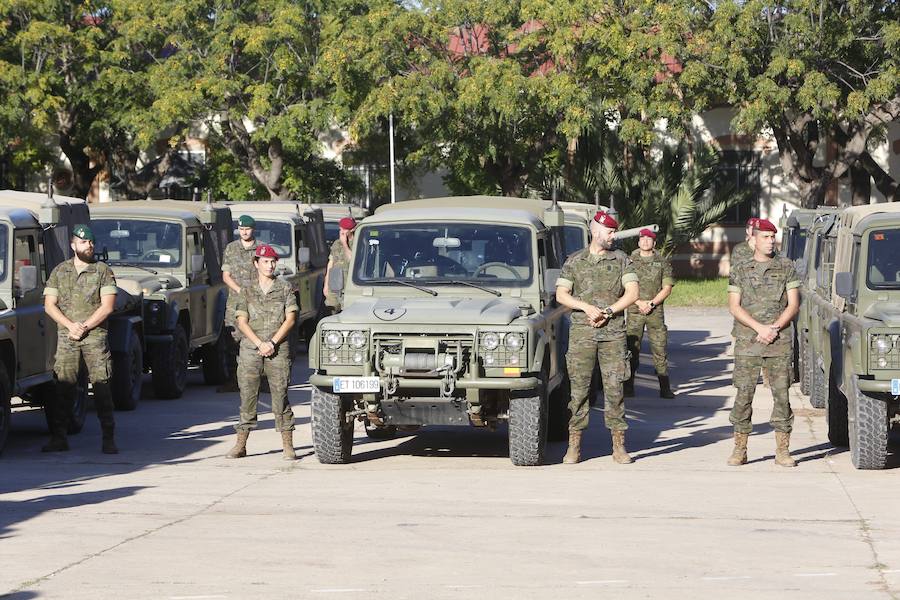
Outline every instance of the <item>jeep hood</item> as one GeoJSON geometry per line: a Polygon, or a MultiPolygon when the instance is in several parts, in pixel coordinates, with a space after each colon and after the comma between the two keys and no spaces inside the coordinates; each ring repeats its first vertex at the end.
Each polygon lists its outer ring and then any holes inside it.
{"type": "Polygon", "coordinates": [[[869,307],[864,313],[864,317],[880,321],[889,327],[900,327],[900,304],[893,302],[876,302],[869,307]]]}
{"type": "Polygon", "coordinates": [[[362,299],[354,302],[339,314],[339,321],[353,323],[392,323],[418,325],[470,324],[475,325],[507,325],[522,314],[518,303],[497,298],[485,299],[443,299],[429,298],[423,299],[384,298],[380,299],[362,299]]]}
{"type": "Polygon", "coordinates": [[[150,275],[146,277],[132,274],[125,274],[123,275],[116,275],[116,282],[118,287],[115,308],[117,312],[136,306],[143,294],[143,290],[147,290],[148,293],[152,293],[160,289],[161,285],[158,279],[154,276],[150,275]]]}

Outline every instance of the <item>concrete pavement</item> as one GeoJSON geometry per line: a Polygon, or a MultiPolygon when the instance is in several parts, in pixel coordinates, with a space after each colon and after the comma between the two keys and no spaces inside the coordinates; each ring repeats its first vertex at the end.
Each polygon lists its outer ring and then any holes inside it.
{"type": "MultiPolygon", "coordinates": [[[[730,318],[725,311],[670,310],[668,316],[677,400],[659,400],[649,354],[642,356],[637,398],[628,400],[628,445],[637,462],[627,467],[613,464],[600,410],[593,412],[586,445],[586,462],[571,467],[560,464],[565,444],[552,444],[544,468],[515,468],[509,463],[505,433],[451,428],[428,429],[387,442],[369,442],[359,426],[352,465],[321,466],[311,451],[307,386],[293,385],[290,397],[299,421],[295,441],[301,461],[284,463],[270,414],[261,416],[261,429],[250,435],[248,458],[231,462],[222,457],[232,443],[238,394],[218,394],[197,384],[177,402],[145,399],[134,413],[118,413],[120,456],[101,455],[99,429],[94,413],[68,454],[41,455],[46,430],[39,410],[14,414],[14,429],[0,463],[0,598],[347,598],[755,598],[900,598],[900,527],[896,517],[900,485],[896,445],[890,471],[855,472],[847,452],[828,445],[823,415],[792,389],[796,419],[792,447],[801,464],[794,470],[774,466],[774,435],[767,423],[772,398],[763,386],[758,387],[749,465],[735,469],[724,465],[731,448],[730,318]]],[[[304,383],[308,372],[301,357],[293,380],[304,383]]]]}

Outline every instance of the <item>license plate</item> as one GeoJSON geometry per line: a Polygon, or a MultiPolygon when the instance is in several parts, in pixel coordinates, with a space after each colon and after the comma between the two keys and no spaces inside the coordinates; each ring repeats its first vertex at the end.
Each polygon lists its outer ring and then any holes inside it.
{"type": "Polygon", "coordinates": [[[892,379],[891,382],[891,394],[894,395],[900,395],[900,379],[892,379]]]}
{"type": "Polygon", "coordinates": [[[333,389],[334,393],[376,393],[380,391],[380,381],[378,377],[333,377],[333,389]]]}

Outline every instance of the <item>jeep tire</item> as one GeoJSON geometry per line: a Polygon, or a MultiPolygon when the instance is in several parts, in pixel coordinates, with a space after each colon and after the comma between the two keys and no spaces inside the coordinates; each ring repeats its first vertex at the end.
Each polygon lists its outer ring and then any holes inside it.
{"type": "Polygon", "coordinates": [[[204,382],[207,385],[219,385],[224,383],[230,379],[231,371],[231,361],[229,355],[229,340],[230,334],[223,326],[215,342],[204,345],[200,351],[200,356],[204,382]]]}
{"type": "Polygon", "coordinates": [[[510,399],[508,415],[509,454],[511,462],[517,466],[537,466],[543,464],[547,438],[548,414],[548,400],[546,390],[546,385],[542,383],[539,388],[528,392],[535,395],[523,396],[513,395],[510,399]]]}
{"type": "Polygon", "coordinates": [[[808,369],[811,374],[810,378],[809,395],[810,404],[815,408],[825,408],[828,402],[829,390],[830,385],[823,371],[817,367],[813,359],[808,369]]]}
{"type": "Polygon", "coordinates": [[[873,397],[859,390],[854,379],[851,383],[852,397],[849,403],[854,416],[849,423],[850,432],[849,440],[851,460],[855,468],[865,470],[879,470],[885,468],[888,455],[888,440],[890,428],[887,401],[873,397]]]}
{"type": "Polygon", "coordinates": [[[313,447],[319,461],[324,464],[344,464],[350,461],[353,442],[354,422],[347,419],[347,413],[350,406],[350,399],[339,395],[326,392],[313,385],[311,396],[311,424],[313,447]]]}
{"type": "MultiPolygon", "coordinates": [[[[803,395],[810,396],[810,391],[812,375],[812,369],[814,365],[814,359],[812,349],[808,339],[808,333],[801,333],[800,338],[798,358],[799,358],[799,374],[800,390],[803,395]]],[[[824,406],[816,406],[816,408],[824,408],[824,406]]]]}
{"type": "Polygon", "coordinates": [[[11,386],[5,366],[0,362],[0,452],[1,454],[7,440],[11,426],[11,386]]]}
{"type": "Polygon", "coordinates": [[[143,379],[143,351],[140,340],[135,331],[131,336],[127,352],[112,352],[112,368],[111,387],[114,405],[117,410],[126,411],[134,410],[140,401],[143,379]]]}
{"type": "Polygon", "coordinates": [[[166,399],[176,399],[182,396],[186,387],[189,353],[188,339],[183,327],[175,326],[172,343],[154,344],[152,348],[152,381],[155,395],[159,398],[166,399]]]}

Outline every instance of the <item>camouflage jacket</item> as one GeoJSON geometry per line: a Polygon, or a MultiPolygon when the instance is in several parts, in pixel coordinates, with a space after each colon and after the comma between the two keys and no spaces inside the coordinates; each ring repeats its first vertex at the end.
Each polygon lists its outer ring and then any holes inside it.
{"type": "MultiPolygon", "coordinates": [[[[639,281],[629,257],[621,250],[609,251],[600,254],[592,254],[589,247],[572,254],[566,261],[555,286],[569,289],[574,298],[594,305],[600,308],[604,308],[616,302],[624,293],[626,283],[639,281]]],[[[625,318],[623,312],[615,315],[602,327],[596,328],[593,338],[597,341],[605,341],[625,339],[625,318]]],[[[580,311],[573,311],[571,318],[573,327],[590,327],[586,314],[580,311]]]]}
{"type": "MultiPolygon", "coordinates": [[[[257,280],[243,287],[237,298],[234,311],[234,317],[243,316],[247,318],[249,326],[258,337],[263,340],[271,339],[284,322],[287,313],[299,311],[295,295],[289,284],[280,279],[274,279],[271,287],[267,292],[263,291],[257,280]]],[[[246,336],[240,344],[248,348],[255,348],[253,343],[246,336]]]]}
{"type": "MultiPolygon", "coordinates": [[[[648,301],[653,299],[664,286],[675,284],[671,262],[656,251],[650,257],[641,257],[640,249],[636,249],[630,256],[634,270],[638,277],[639,289],[639,299],[648,301]]],[[[634,314],[639,312],[636,306],[632,305],[627,309],[634,314]]]]}
{"type": "Polygon", "coordinates": [[[242,288],[256,279],[258,275],[253,263],[254,254],[259,243],[256,239],[250,248],[244,248],[242,241],[238,239],[229,243],[224,251],[222,269],[223,272],[228,272],[237,283],[242,288]]]}
{"type": "Polygon", "coordinates": [[[743,241],[733,247],[730,257],[730,266],[733,267],[744,261],[750,260],[753,258],[754,252],[747,241],[743,241]]]}
{"type": "Polygon", "coordinates": [[[344,271],[346,276],[349,266],[349,259],[344,251],[343,244],[342,245],[340,238],[332,244],[329,256],[330,261],[332,262],[333,266],[342,268],[344,271]]]}
{"type": "MultiPolygon", "coordinates": [[[[759,262],[755,260],[746,261],[732,267],[729,281],[728,292],[740,294],[740,304],[754,319],[763,324],[772,324],[788,305],[787,291],[800,286],[799,278],[796,273],[793,262],[781,256],[777,256],[765,262],[759,262]]],[[[735,354],[754,356],[785,356],[791,354],[793,335],[792,324],[781,330],[774,343],[767,345],[754,341],[758,334],[754,330],[735,319],[733,333],[735,340],[735,354]]]]}
{"type": "MultiPolygon", "coordinates": [[[[81,273],[77,271],[73,258],[59,264],[51,273],[43,292],[44,296],[54,296],[58,298],[57,306],[67,318],[78,323],[88,319],[101,304],[101,296],[117,294],[117,286],[114,274],[111,268],[103,262],[89,263],[81,273]]],[[[68,334],[61,326],[58,331],[61,336],[68,334]]],[[[106,321],[98,329],[107,327],[106,321]]]]}

